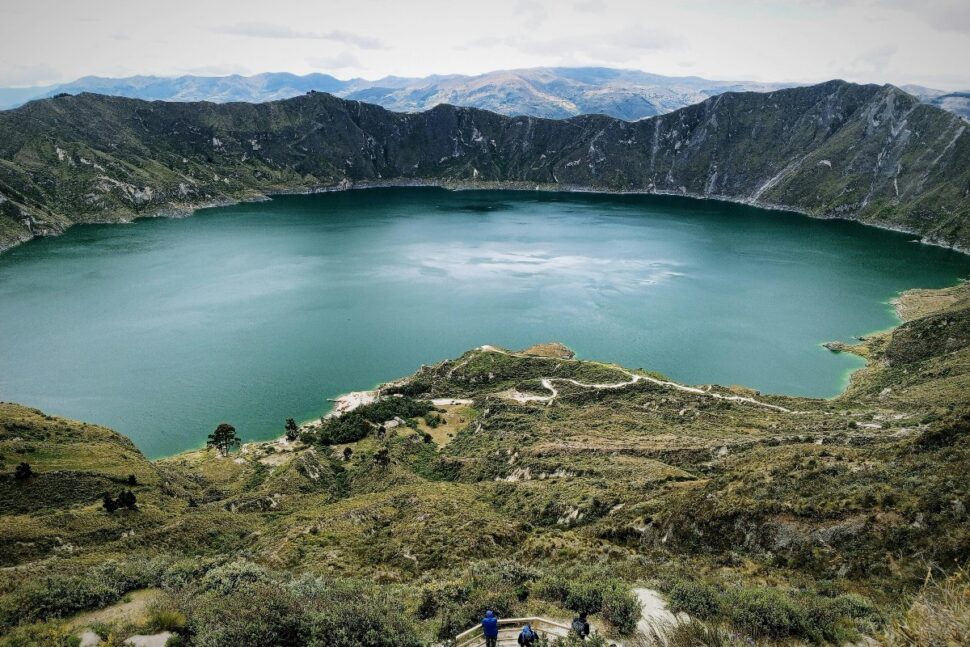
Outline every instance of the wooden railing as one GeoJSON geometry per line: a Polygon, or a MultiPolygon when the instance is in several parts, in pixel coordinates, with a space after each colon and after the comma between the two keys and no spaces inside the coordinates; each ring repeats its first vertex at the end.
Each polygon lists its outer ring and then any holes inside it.
{"type": "MultiPolygon", "coordinates": [[[[569,626],[541,617],[518,618],[501,619],[497,622],[499,626],[498,645],[501,647],[517,645],[517,638],[524,624],[530,624],[532,628],[538,635],[551,639],[567,636],[570,631],[569,626]]],[[[454,643],[455,647],[480,647],[485,645],[485,641],[480,624],[457,635],[454,643]]]]}

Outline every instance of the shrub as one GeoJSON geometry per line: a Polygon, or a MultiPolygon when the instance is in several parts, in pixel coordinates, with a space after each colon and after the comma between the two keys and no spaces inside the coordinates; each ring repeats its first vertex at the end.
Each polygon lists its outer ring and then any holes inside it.
{"type": "Polygon", "coordinates": [[[161,586],[169,590],[178,589],[199,581],[213,565],[209,560],[201,560],[197,558],[184,558],[167,565],[160,575],[159,582],[161,586]]]}
{"type": "Polygon", "coordinates": [[[153,608],[149,611],[147,623],[152,632],[160,632],[165,631],[176,632],[180,632],[184,630],[187,624],[187,620],[184,614],[177,610],[169,608],[153,608]]]}
{"type": "Polygon", "coordinates": [[[80,639],[74,635],[65,627],[53,624],[43,623],[22,625],[15,628],[0,638],[0,647],[35,647],[41,645],[45,647],[79,647],[80,639]]]}
{"type": "Polygon", "coordinates": [[[709,584],[687,580],[676,582],[667,594],[672,609],[677,612],[684,612],[697,618],[708,619],[716,617],[721,613],[720,593],[717,588],[709,584]]]}
{"type": "Polygon", "coordinates": [[[247,568],[234,570],[248,575],[240,579],[230,575],[223,581],[230,586],[219,586],[191,599],[184,610],[189,618],[189,633],[193,635],[193,644],[208,647],[239,647],[243,645],[277,646],[309,644],[301,602],[299,598],[277,584],[266,581],[254,582],[250,576],[254,572],[247,568]]]}
{"type": "Polygon", "coordinates": [[[564,637],[556,639],[552,644],[555,647],[606,647],[610,644],[599,634],[592,634],[584,640],[572,633],[564,637]]]}
{"type": "Polygon", "coordinates": [[[314,437],[315,442],[325,445],[341,444],[359,441],[368,435],[377,425],[397,417],[408,419],[427,415],[432,408],[429,403],[406,397],[388,397],[367,405],[361,406],[338,417],[324,418],[314,437]]]}
{"type": "Polygon", "coordinates": [[[904,615],[893,620],[886,631],[886,644],[890,647],[934,647],[938,645],[961,645],[970,634],[970,587],[966,572],[960,572],[941,582],[931,582],[913,599],[911,605],[904,615]]]}
{"type": "Polygon", "coordinates": [[[206,591],[227,595],[241,589],[257,584],[269,583],[270,578],[263,568],[251,562],[240,559],[210,570],[201,580],[202,588],[206,591]]]}
{"type": "Polygon", "coordinates": [[[20,586],[13,594],[3,597],[0,607],[0,627],[60,617],[89,608],[105,606],[116,601],[127,591],[147,586],[156,580],[163,566],[162,560],[134,559],[123,563],[108,561],[77,574],[59,574],[33,579],[20,586]]]}
{"type": "Polygon", "coordinates": [[[637,597],[626,586],[614,584],[602,592],[601,614],[614,628],[620,635],[629,635],[635,631],[642,612],[642,605],[637,597]]]}
{"type": "Polygon", "coordinates": [[[16,466],[14,474],[14,478],[17,480],[26,480],[32,478],[34,474],[30,465],[26,462],[21,462],[16,466]]]}
{"type": "Polygon", "coordinates": [[[212,591],[185,601],[190,620],[189,632],[193,634],[193,644],[208,647],[238,647],[242,645],[259,645],[263,647],[302,645],[317,647],[418,647],[421,643],[407,615],[396,598],[375,590],[372,586],[349,581],[327,581],[305,577],[287,584],[273,581],[257,583],[224,596],[212,591]]]}
{"type": "Polygon", "coordinates": [[[803,627],[802,615],[791,599],[777,590],[768,588],[747,588],[732,592],[729,596],[729,617],[734,625],[755,635],[773,638],[782,638],[801,633],[803,627]]]}
{"type": "Polygon", "coordinates": [[[924,450],[938,449],[952,445],[962,436],[970,433],[970,408],[958,410],[958,411],[937,422],[921,433],[915,442],[917,448],[924,450]]]}
{"type": "Polygon", "coordinates": [[[541,578],[535,583],[533,592],[537,597],[552,601],[564,601],[569,593],[569,581],[563,575],[550,575],[541,578]]]}
{"type": "Polygon", "coordinates": [[[586,580],[570,584],[568,593],[563,601],[565,607],[577,613],[584,613],[591,614],[600,611],[602,605],[603,591],[603,586],[599,583],[586,580]]]}
{"type": "Polygon", "coordinates": [[[747,647],[748,643],[737,637],[729,634],[716,626],[711,626],[696,620],[660,626],[652,625],[639,642],[635,641],[631,647],[653,647],[657,646],[668,647],[747,647]]]}

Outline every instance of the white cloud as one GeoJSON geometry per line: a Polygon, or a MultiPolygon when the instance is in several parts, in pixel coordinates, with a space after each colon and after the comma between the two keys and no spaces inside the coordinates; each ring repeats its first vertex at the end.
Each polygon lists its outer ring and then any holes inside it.
{"type": "Polygon", "coordinates": [[[42,64],[17,64],[10,66],[0,65],[0,85],[11,86],[15,87],[46,84],[56,82],[61,78],[59,72],[53,65],[42,64]]]}
{"type": "Polygon", "coordinates": [[[351,3],[332,0],[169,0],[164,5],[117,0],[98,0],[96,13],[85,3],[56,0],[34,0],[5,7],[0,26],[0,86],[72,80],[84,75],[153,74],[170,75],[201,68],[209,73],[238,72],[345,70],[370,78],[458,73],[474,74],[497,69],[565,65],[608,65],[671,75],[689,72],[706,78],[765,81],[819,81],[837,77],[866,82],[916,83],[947,89],[970,89],[970,2],[966,0],[800,0],[705,0],[493,0],[470,13],[468,5],[450,0],[357,0],[351,3]]]}
{"type": "Polygon", "coordinates": [[[214,31],[226,34],[256,38],[282,39],[320,40],[331,41],[351,45],[365,49],[379,49],[383,47],[381,41],[375,38],[346,31],[338,30],[319,32],[298,30],[287,26],[268,23],[242,22],[229,26],[218,28],[214,31]]]}
{"type": "Polygon", "coordinates": [[[329,73],[350,70],[357,70],[362,69],[360,61],[356,55],[349,51],[344,51],[332,56],[312,56],[307,58],[307,62],[316,70],[329,73]]]}

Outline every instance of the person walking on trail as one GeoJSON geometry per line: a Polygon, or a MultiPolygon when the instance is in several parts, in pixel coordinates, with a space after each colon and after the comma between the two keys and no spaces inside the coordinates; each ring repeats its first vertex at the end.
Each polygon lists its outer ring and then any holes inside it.
{"type": "Polygon", "coordinates": [[[584,612],[579,614],[579,616],[573,619],[571,626],[572,631],[582,640],[586,640],[590,633],[590,626],[587,620],[587,613],[584,612]]]}
{"type": "Polygon", "coordinates": [[[490,608],[486,613],[481,623],[486,647],[496,647],[498,635],[498,618],[490,608]]]}
{"type": "Polygon", "coordinates": [[[537,633],[532,629],[530,624],[527,623],[521,631],[518,637],[518,644],[522,647],[532,647],[538,638],[537,633]]]}

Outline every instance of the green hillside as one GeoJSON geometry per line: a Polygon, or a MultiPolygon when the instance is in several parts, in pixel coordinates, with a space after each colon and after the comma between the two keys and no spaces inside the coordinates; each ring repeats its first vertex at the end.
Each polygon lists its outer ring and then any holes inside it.
{"type": "Polygon", "coordinates": [[[967,196],[970,189],[970,137],[961,118],[926,104],[894,87],[833,82],[766,93],[726,93],[668,114],[632,123],[595,114],[563,120],[503,116],[481,110],[443,105],[411,115],[318,93],[262,104],[167,103],[85,94],[41,100],[0,113],[0,247],[5,248],[36,236],[57,234],[76,222],[122,222],[141,216],[184,214],[200,206],[260,198],[268,194],[391,184],[437,184],[458,188],[470,186],[672,193],[745,202],[800,211],[820,217],[842,217],[919,234],[928,240],[970,249],[967,196]]]}
{"type": "Polygon", "coordinates": [[[968,468],[970,456],[970,285],[949,290],[908,293],[899,304],[906,324],[850,348],[869,360],[844,394],[830,401],[774,396],[735,387],[678,385],[657,374],[582,360],[554,344],[514,353],[485,345],[386,386],[378,404],[304,427],[298,441],[250,444],[224,458],[208,449],[148,462],[127,439],[107,429],[54,417],[14,404],[0,404],[0,625],[3,645],[72,644],[70,636],[90,626],[113,644],[132,634],[172,629],[179,645],[419,645],[447,639],[473,624],[488,605],[505,615],[540,615],[564,619],[586,609],[601,632],[627,644],[640,612],[632,588],[658,589],[672,608],[706,623],[706,644],[842,643],[868,636],[893,644],[945,644],[945,632],[967,627],[965,564],[970,552],[968,468]],[[133,509],[104,510],[101,497],[131,490],[137,501],[133,509]]]}

